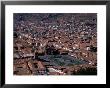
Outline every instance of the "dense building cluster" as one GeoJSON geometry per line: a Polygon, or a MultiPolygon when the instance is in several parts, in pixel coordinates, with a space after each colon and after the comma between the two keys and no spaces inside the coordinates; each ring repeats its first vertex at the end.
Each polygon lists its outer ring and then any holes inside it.
{"type": "MultiPolygon", "coordinates": [[[[86,69],[93,69],[93,72],[94,70],[96,75],[97,73],[97,23],[97,14],[95,13],[15,13],[14,16],[14,67],[14,74],[17,75],[70,75],[77,74],[83,70],[82,72],[86,71],[86,69]]],[[[90,73],[86,73],[88,74],[92,74],[91,70],[90,73]]]]}

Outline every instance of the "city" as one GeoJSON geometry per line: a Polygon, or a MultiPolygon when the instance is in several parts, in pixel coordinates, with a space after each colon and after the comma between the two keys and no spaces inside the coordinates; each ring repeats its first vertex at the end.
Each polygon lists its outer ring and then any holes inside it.
{"type": "Polygon", "coordinates": [[[13,57],[14,61],[13,62],[13,74],[16,75],[97,75],[97,14],[95,13],[14,13],[14,33],[13,38],[14,36],[13,57]]]}

